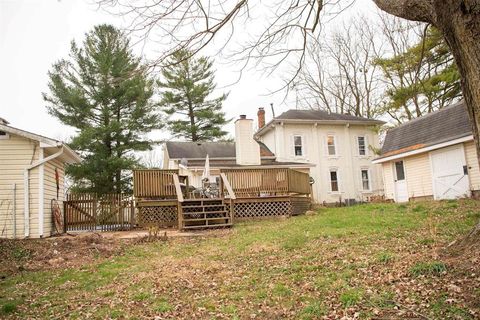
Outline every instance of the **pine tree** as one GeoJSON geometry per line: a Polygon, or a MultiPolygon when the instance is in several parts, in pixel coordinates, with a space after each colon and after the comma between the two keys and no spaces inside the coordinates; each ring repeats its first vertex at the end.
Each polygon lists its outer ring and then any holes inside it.
{"type": "Polygon", "coordinates": [[[110,25],[99,25],[87,34],[81,48],[73,40],[71,44],[70,59],[64,59],[54,64],[48,75],[50,94],[43,93],[44,100],[49,103],[47,107],[48,112],[65,124],[77,128],[77,133],[72,139],[70,146],[84,156],[83,163],[67,167],[67,173],[74,179],[76,189],[99,193],[122,192],[130,190],[131,178],[127,171],[139,165],[133,151],[151,150],[152,142],[145,137],[148,132],[161,127],[160,116],[156,113],[157,107],[152,100],[154,80],[148,77],[140,59],[134,56],[129,46],[129,40],[122,32],[110,25]]]}
{"type": "Polygon", "coordinates": [[[214,76],[212,69],[212,61],[204,57],[196,58],[191,57],[190,51],[179,51],[173,55],[168,65],[162,71],[163,80],[159,82],[159,86],[163,89],[161,103],[160,103],[162,111],[169,117],[167,125],[173,137],[185,139],[189,141],[212,141],[223,137],[228,133],[221,128],[229,122],[222,111],[222,103],[228,97],[224,93],[220,97],[212,99],[208,99],[215,89],[214,76]]]}

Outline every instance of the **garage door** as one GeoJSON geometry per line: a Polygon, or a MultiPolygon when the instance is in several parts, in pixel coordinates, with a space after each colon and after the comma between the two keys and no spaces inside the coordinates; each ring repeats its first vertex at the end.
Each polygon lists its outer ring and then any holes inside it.
{"type": "Polygon", "coordinates": [[[434,198],[437,199],[452,199],[465,197],[469,196],[469,183],[463,146],[461,145],[442,149],[431,153],[431,157],[433,182],[434,198]]]}

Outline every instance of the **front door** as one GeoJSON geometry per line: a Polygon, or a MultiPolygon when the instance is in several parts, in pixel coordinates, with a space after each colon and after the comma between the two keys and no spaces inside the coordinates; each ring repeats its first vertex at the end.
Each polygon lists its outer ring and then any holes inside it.
{"type": "Polygon", "coordinates": [[[431,162],[433,181],[434,197],[436,200],[443,199],[452,199],[465,197],[469,197],[469,187],[468,170],[466,166],[464,151],[462,145],[442,149],[431,153],[431,162]]]}
{"type": "Polygon", "coordinates": [[[406,202],[409,200],[407,186],[405,177],[404,162],[402,161],[396,161],[395,163],[394,161],[394,166],[393,170],[394,170],[395,193],[395,201],[398,202],[406,202]]]}

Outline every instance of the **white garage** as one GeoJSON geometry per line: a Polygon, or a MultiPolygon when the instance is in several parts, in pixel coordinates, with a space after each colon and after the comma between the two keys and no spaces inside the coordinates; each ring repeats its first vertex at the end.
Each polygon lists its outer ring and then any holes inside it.
{"type": "Polygon", "coordinates": [[[382,165],[385,197],[396,202],[404,202],[415,199],[433,199],[437,200],[462,198],[472,196],[480,196],[480,173],[476,150],[466,109],[463,103],[459,103],[411,121],[388,131],[382,149],[381,156],[372,162],[382,165]]]}

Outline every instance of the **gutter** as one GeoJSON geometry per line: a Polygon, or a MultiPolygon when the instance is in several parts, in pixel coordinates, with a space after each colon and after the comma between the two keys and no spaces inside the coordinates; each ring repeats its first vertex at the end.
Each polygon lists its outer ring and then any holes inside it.
{"type": "MultiPolygon", "coordinates": [[[[62,146],[60,150],[54,154],[40,160],[24,169],[24,229],[25,237],[30,237],[30,208],[29,204],[30,199],[29,194],[29,174],[30,170],[42,165],[47,162],[56,158],[60,156],[64,153],[64,147],[62,146]]],[[[44,236],[43,235],[43,223],[44,215],[43,202],[39,208],[39,221],[43,222],[39,225],[40,231],[40,237],[44,236]]],[[[43,189],[44,180],[39,181],[39,190],[43,189]]],[[[39,177],[40,179],[41,174],[40,172],[39,177]]]]}

